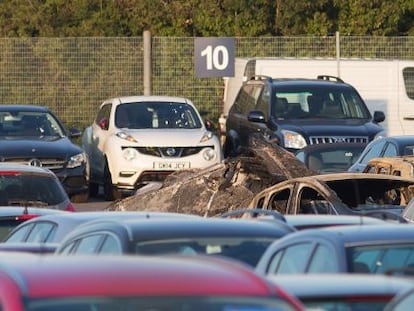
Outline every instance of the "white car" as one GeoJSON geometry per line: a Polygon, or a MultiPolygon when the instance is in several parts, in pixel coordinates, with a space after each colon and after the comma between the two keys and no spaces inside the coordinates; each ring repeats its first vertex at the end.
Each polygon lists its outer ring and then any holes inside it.
{"type": "Polygon", "coordinates": [[[99,185],[103,185],[105,199],[110,200],[121,198],[123,194],[130,194],[150,183],[163,181],[166,176],[177,170],[202,168],[219,163],[223,160],[223,156],[219,138],[206,127],[199,113],[191,101],[185,98],[161,96],[130,96],[108,99],[103,102],[92,125],[86,128],[82,136],[82,146],[90,160],[90,190],[92,197],[98,193],[99,185]]]}

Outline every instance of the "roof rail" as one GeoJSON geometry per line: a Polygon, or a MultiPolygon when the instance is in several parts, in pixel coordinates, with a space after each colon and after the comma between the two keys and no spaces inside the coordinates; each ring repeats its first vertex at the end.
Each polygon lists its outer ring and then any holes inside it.
{"type": "Polygon", "coordinates": [[[272,77],[264,75],[254,75],[250,77],[250,80],[267,80],[272,81],[272,77]]]}
{"type": "Polygon", "coordinates": [[[343,83],[345,82],[340,78],[335,76],[327,75],[318,75],[317,78],[318,79],[329,81],[334,81],[338,82],[343,83]]]}

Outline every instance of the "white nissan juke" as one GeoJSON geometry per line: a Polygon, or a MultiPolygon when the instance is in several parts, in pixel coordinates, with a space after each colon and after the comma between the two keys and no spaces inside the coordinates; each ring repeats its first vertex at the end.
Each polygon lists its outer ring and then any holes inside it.
{"type": "Polygon", "coordinates": [[[103,102],[92,125],[86,128],[82,136],[82,146],[89,158],[90,164],[90,193],[93,197],[98,193],[99,185],[103,186],[105,198],[110,201],[119,198],[124,194],[131,193],[152,182],[162,182],[166,176],[178,170],[204,168],[219,163],[223,160],[223,156],[219,138],[207,128],[193,103],[185,98],[161,96],[130,96],[108,99],[103,102]]]}

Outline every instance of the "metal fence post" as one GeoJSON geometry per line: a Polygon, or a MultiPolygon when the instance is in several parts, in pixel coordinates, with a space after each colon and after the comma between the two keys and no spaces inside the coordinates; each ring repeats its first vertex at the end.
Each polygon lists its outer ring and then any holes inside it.
{"type": "Polygon", "coordinates": [[[337,30],[336,33],[336,50],[337,68],[337,77],[341,78],[340,71],[340,39],[339,33],[337,30]]]}
{"type": "Polygon", "coordinates": [[[151,63],[152,65],[151,46],[151,36],[150,31],[144,31],[143,34],[143,85],[144,95],[151,95],[152,91],[151,87],[152,73],[152,68],[151,63]]]}

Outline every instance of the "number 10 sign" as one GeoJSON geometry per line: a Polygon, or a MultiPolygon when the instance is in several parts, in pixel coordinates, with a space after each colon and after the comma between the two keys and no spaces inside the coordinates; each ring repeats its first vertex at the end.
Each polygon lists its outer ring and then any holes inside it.
{"type": "Polygon", "coordinates": [[[195,38],[195,69],[197,77],[230,77],[234,76],[234,38],[203,38],[195,38]]]}

